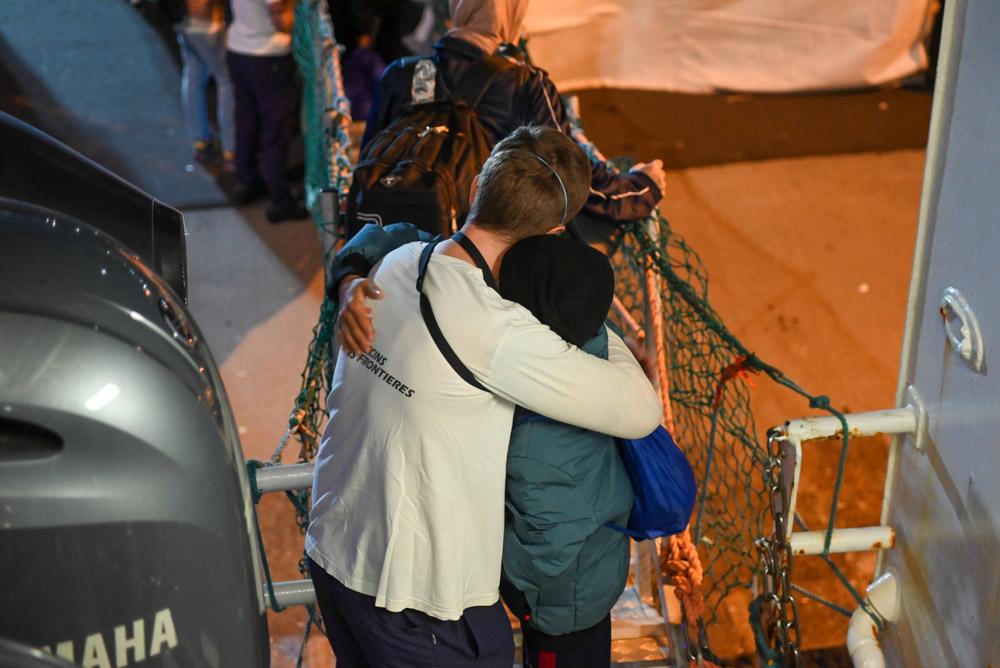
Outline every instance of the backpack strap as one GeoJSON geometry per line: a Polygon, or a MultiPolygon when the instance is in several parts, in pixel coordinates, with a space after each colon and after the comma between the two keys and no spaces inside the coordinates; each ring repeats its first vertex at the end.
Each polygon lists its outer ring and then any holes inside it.
{"type": "MultiPolygon", "coordinates": [[[[445,338],[439,327],[428,299],[422,291],[422,287],[431,255],[436,245],[442,241],[443,237],[439,236],[436,239],[426,245],[419,259],[416,286],[419,296],[421,315],[431,336],[439,350],[456,373],[465,381],[477,389],[486,392],[491,392],[476,380],[475,376],[459,358],[445,338]]],[[[476,254],[482,259],[477,249],[476,254]]]]}

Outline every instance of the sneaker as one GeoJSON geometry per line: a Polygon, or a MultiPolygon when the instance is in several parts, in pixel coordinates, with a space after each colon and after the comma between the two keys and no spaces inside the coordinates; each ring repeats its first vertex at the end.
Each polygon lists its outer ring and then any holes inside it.
{"type": "Polygon", "coordinates": [[[269,222],[274,223],[278,223],[288,221],[305,219],[310,215],[308,210],[300,203],[296,203],[282,207],[268,206],[266,212],[266,217],[269,222]]]}

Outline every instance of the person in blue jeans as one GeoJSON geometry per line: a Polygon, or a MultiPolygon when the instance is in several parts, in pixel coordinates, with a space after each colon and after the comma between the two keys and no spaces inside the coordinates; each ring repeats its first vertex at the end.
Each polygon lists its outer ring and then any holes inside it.
{"type": "MultiPolygon", "coordinates": [[[[506,512],[500,594],[521,622],[525,668],[604,668],[611,662],[611,610],[626,584],[630,555],[628,538],[606,524],[626,525],[633,501],[633,490],[613,437],[550,420],[518,406],[508,452],[505,492],[506,512]]],[[[510,247],[501,264],[499,283],[501,297],[521,305],[569,343],[599,357],[607,357],[607,330],[603,327],[613,298],[614,274],[604,254],[564,237],[545,235],[526,238],[510,247]]]]}
{"type": "Polygon", "coordinates": [[[206,165],[212,159],[215,134],[208,113],[207,89],[210,80],[214,80],[217,92],[216,115],[224,171],[235,172],[234,152],[235,148],[235,106],[232,82],[226,62],[224,11],[222,0],[185,0],[186,16],[175,26],[183,65],[181,86],[182,102],[188,134],[193,147],[193,160],[206,165]]]}

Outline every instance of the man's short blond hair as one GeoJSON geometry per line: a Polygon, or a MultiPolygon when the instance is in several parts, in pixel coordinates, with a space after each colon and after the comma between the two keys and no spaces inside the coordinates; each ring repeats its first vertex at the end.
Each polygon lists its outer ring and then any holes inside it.
{"type": "Polygon", "coordinates": [[[588,197],[591,173],[589,160],[584,152],[573,140],[556,129],[540,126],[521,126],[496,145],[479,174],[478,188],[468,216],[481,227],[500,233],[514,241],[530,236],[544,233],[553,227],[567,223],[579,212],[588,197]]]}

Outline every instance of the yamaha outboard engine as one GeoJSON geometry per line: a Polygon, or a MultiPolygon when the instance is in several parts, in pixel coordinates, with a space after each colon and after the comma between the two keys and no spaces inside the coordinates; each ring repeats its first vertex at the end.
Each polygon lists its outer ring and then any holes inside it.
{"type": "Polygon", "coordinates": [[[157,272],[183,300],[187,299],[185,243],[182,216],[178,211],[152,198],[144,192],[53,138],[5,113],[0,112],[0,146],[5,147],[0,163],[0,197],[43,207],[94,225],[126,246],[157,272]]]}
{"type": "Polygon", "coordinates": [[[7,668],[73,668],[73,664],[38,649],[6,639],[0,638],[0,666],[7,668]]]}
{"type": "MultiPolygon", "coordinates": [[[[154,229],[153,212],[159,209],[170,220],[181,221],[179,213],[156,202],[66,147],[41,153],[73,161],[59,190],[75,190],[83,182],[105,181],[105,197],[127,196],[137,213],[137,219],[103,220],[99,207],[77,207],[89,220],[68,213],[65,200],[53,207],[0,197],[0,593],[0,637],[85,666],[258,667],[270,662],[252,504],[236,427],[218,371],[177,290],[183,288],[183,240],[154,229]],[[139,252],[101,230],[118,230],[139,240],[154,238],[139,252]],[[181,249],[181,254],[155,256],[161,249],[181,249]],[[154,267],[173,277],[172,287],[154,267]]],[[[32,160],[36,153],[8,143],[6,159],[32,160]]],[[[107,217],[130,209],[108,202],[107,217]]],[[[26,145],[38,146],[40,133],[32,130],[26,145]]],[[[9,117],[0,119],[10,136],[9,117]]]]}

